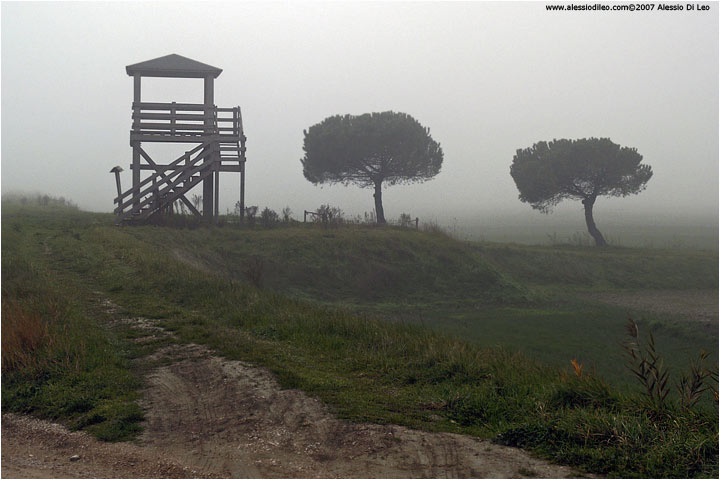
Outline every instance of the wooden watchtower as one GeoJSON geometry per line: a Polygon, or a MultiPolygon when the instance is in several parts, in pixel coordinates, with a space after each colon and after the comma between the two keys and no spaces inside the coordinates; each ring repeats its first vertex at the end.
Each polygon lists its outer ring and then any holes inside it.
{"type": "Polygon", "coordinates": [[[155,215],[172,211],[172,205],[177,201],[183,202],[189,211],[208,220],[217,219],[219,208],[219,172],[240,172],[240,212],[244,214],[245,144],[240,107],[218,108],[214,103],[214,80],[222,73],[221,69],[174,54],[127,66],[125,71],[134,79],[134,97],[132,105],[132,128],[130,132],[130,144],[132,148],[132,187],[115,198],[117,223],[143,223],[155,215]],[[141,77],[184,78],[204,78],[204,102],[200,104],[178,103],[145,103],[141,101],[141,77]],[[143,148],[143,142],[166,142],[190,144],[195,146],[170,163],[157,163],[143,148]],[[186,193],[202,183],[202,214],[186,197],[186,193]],[[150,175],[141,180],[142,171],[149,171],[150,175]]]}

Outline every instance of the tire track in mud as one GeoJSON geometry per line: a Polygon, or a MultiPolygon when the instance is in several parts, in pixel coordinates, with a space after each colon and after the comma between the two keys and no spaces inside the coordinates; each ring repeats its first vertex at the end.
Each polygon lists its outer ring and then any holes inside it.
{"type": "MultiPolygon", "coordinates": [[[[447,478],[480,477],[516,478],[526,476],[556,478],[577,476],[576,471],[534,458],[521,450],[497,445],[468,436],[445,433],[429,433],[392,425],[354,424],[335,418],[322,403],[298,390],[282,390],[270,371],[244,362],[222,359],[202,345],[182,344],[162,348],[146,359],[163,364],[148,374],[142,404],[146,412],[146,425],[138,444],[187,466],[204,476],[244,478],[273,477],[309,478],[358,477],[406,478],[413,477],[447,478]]],[[[134,324],[157,336],[159,328],[146,318],[134,324]]]]}

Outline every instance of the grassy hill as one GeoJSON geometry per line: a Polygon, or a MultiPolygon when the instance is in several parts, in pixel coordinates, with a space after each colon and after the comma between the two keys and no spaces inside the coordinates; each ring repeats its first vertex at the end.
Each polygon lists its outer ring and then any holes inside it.
{"type": "Polygon", "coordinates": [[[184,265],[234,281],[250,281],[283,295],[431,328],[486,346],[499,345],[522,351],[550,365],[566,367],[573,358],[593,367],[603,376],[619,384],[635,382],[624,367],[622,343],[629,313],[645,329],[652,328],[672,367],[684,367],[701,347],[717,358],[717,324],[704,329],[674,317],[601,304],[588,298],[592,292],[658,289],[718,289],[718,261],[717,252],[639,248],[595,248],[572,246],[535,246],[461,242],[441,232],[427,232],[398,228],[355,225],[333,228],[298,224],[288,227],[245,229],[229,226],[224,228],[180,230],[152,227],[124,229],[124,233],[159,250],[166,250],[184,265]]]}
{"type": "Polygon", "coordinates": [[[491,303],[517,301],[531,294],[531,287],[555,287],[559,289],[672,288],[717,288],[717,256],[716,252],[625,248],[597,249],[571,246],[541,247],[504,244],[460,242],[440,232],[429,233],[407,229],[352,225],[340,228],[324,228],[300,224],[290,228],[256,229],[220,228],[176,231],[150,227],[128,231],[133,237],[161,248],[170,248],[179,260],[230,278],[245,278],[249,260],[260,260],[265,288],[319,300],[359,303],[391,302],[400,299],[423,303],[446,299],[491,303]]]}
{"type": "MultiPolygon", "coordinates": [[[[156,317],[182,341],[206,344],[228,358],[251,361],[271,368],[284,386],[301,389],[324,400],[338,415],[355,421],[392,422],[425,429],[469,433],[530,449],[541,455],[599,473],[624,476],[717,476],[717,409],[711,397],[689,409],[674,392],[661,406],[612,378],[633,377],[610,353],[620,352],[626,313],[623,309],[601,305],[582,296],[592,291],[658,288],[717,288],[717,254],[705,252],[613,248],[549,247],[461,243],[441,233],[356,226],[328,229],[306,226],[273,229],[226,227],[183,229],[156,227],[119,228],[112,226],[112,217],[53,206],[40,207],[2,204],[3,408],[56,418],[107,439],[132,438],[143,415],[135,403],[144,370],[151,367],[142,358],[162,344],[134,344],[129,329],[111,325],[111,315],[100,306],[105,298],[121,305],[120,315],[156,317]],[[587,366],[582,374],[569,368],[572,358],[587,366]],[[598,373],[587,372],[594,362],[598,373]]],[[[717,325],[708,333],[684,322],[648,314],[640,329],[655,325],[658,346],[678,371],[701,345],[717,345],[717,325]]]]}

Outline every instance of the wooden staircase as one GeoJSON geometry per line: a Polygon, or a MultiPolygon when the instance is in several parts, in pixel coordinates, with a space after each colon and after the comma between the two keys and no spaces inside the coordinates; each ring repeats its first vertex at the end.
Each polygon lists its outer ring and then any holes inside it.
{"type": "Polygon", "coordinates": [[[185,196],[187,192],[200,183],[218,168],[217,151],[213,148],[217,143],[204,143],[181,156],[169,165],[165,174],[162,170],[155,172],[147,178],[136,188],[127,190],[114,200],[117,205],[114,211],[118,216],[116,224],[128,224],[143,223],[160,212],[166,212],[175,201],[180,200],[194,213],[199,217],[200,213],[185,196]]]}

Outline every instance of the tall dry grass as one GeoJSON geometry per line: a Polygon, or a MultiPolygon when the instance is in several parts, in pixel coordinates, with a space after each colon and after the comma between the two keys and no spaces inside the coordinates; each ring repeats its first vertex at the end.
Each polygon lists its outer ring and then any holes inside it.
{"type": "Polygon", "coordinates": [[[9,300],[2,303],[2,372],[8,372],[18,370],[36,370],[51,364],[57,367],[69,370],[77,370],[84,354],[84,348],[75,349],[81,354],[72,354],[66,329],[53,328],[58,322],[59,311],[51,302],[47,306],[47,312],[40,313],[16,301],[9,300]]]}
{"type": "Polygon", "coordinates": [[[39,314],[27,311],[18,303],[5,301],[2,305],[2,372],[39,366],[36,351],[51,342],[48,327],[39,314]]]}

